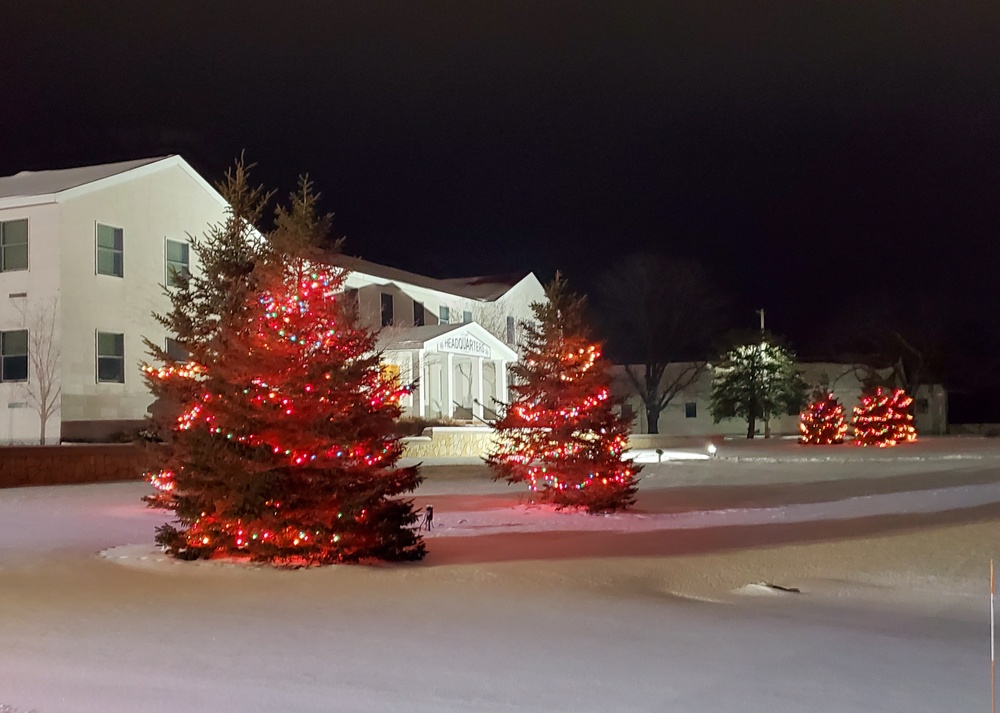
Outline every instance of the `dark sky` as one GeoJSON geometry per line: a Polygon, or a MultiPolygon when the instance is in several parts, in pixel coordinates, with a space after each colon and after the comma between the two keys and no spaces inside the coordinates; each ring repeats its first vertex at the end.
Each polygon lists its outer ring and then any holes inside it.
{"type": "Polygon", "coordinates": [[[736,315],[753,325],[753,308],[765,306],[772,327],[802,341],[832,310],[824,305],[882,278],[925,292],[996,301],[1000,213],[1000,2],[835,0],[830,2],[674,0],[647,2],[313,2],[14,2],[0,3],[0,82],[7,100],[0,116],[0,174],[178,152],[213,181],[243,148],[258,165],[258,179],[286,193],[302,171],[313,176],[352,254],[439,277],[532,269],[545,280],[558,267],[583,288],[615,254],[642,249],[701,259],[733,298],[736,315]]]}

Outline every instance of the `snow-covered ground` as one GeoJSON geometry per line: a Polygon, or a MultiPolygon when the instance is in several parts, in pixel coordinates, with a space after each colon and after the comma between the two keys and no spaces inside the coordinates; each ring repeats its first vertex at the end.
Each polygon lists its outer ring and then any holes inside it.
{"type": "Polygon", "coordinates": [[[598,517],[561,513],[532,504],[521,490],[491,481],[482,467],[428,468],[416,503],[434,503],[437,527],[427,539],[430,556],[419,564],[284,571],[214,563],[179,563],[157,554],[150,543],[163,514],[144,510],[138,500],[148,486],[134,483],[0,490],[0,705],[37,713],[145,711],[438,711],[769,711],[956,711],[989,709],[988,557],[1000,557],[1000,445],[992,441],[940,439],[888,451],[802,449],[787,443],[723,445],[717,459],[647,464],[635,514],[598,517]],[[786,593],[763,583],[801,589],[786,593]]]}

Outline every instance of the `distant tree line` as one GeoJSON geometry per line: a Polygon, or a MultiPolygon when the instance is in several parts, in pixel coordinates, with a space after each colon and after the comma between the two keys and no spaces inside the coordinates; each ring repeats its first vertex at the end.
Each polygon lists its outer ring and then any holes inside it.
{"type": "MultiPolygon", "coordinates": [[[[738,417],[748,421],[748,437],[752,437],[758,420],[767,428],[772,415],[797,412],[804,402],[805,386],[793,368],[775,361],[780,354],[794,362],[795,355],[781,336],[733,329],[752,325],[754,305],[735,307],[711,274],[695,261],[645,253],[628,255],[610,266],[595,284],[594,315],[611,357],[624,366],[624,378],[642,401],[649,433],[659,433],[659,417],[678,395],[712,369],[715,383],[711,404],[716,419],[738,417]]],[[[817,323],[807,353],[809,358],[859,364],[857,377],[868,386],[898,387],[913,395],[924,385],[941,384],[964,395],[1000,390],[1000,331],[984,319],[985,313],[969,303],[963,309],[936,290],[914,290],[903,280],[877,280],[846,290],[843,298],[831,294],[818,306],[817,323]]]]}

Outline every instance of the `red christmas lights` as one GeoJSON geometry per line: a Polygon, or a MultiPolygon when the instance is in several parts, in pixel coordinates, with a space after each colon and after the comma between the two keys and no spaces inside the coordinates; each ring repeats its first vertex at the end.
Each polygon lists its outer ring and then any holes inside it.
{"type": "Polygon", "coordinates": [[[623,457],[632,420],[615,414],[608,386],[609,380],[599,345],[589,340],[582,319],[582,300],[569,292],[559,277],[547,290],[548,303],[532,305],[538,324],[527,324],[523,356],[513,368],[512,402],[495,425],[495,444],[487,460],[497,477],[513,482],[525,482],[540,500],[562,507],[582,508],[594,513],[626,508],[634,502],[638,466],[623,457]]]}
{"type": "Polygon", "coordinates": [[[848,429],[842,404],[836,399],[832,393],[828,393],[808,405],[804,411],[800,413],[800,443],[810,445],[826,445],[843,443],[848,429]]]}
{"type": "Polygon", "coordinates": [[[375,347],[375,334],[358,325],[352,310],[342,300],[344,272],[299,259],[261,268],[261,283],[269,286],[255,293],[225,337],[226,348],[204,363],[144,368],[154,392],[172,397],[180,406],[164,451],[164,466],[149,479],[158,492],[147,499],[153,507],[175,511],[181,527],[165,526],[157,540],[182,557],[237,557],[288,565],[324,564],[369,559],[414,559],[423,555],[423,545],[411,527],[416,517],[409,502],[391,498],[413,490],[420,481],[415,468],[394,468],[403,448],[392,426],[400,414],[399,399],[410,390],[384,374],[375,347]]]}
{"type": "Polygon", "coordinates": [[[854,407],[852,423],[855,433],[854,444],[860,446],[891,447],[903,442],[911,442],[917,440],[917,433],[913,423],[911,408],[913,400],[903,389],[888,390],[878,386],[873,390],[862,395],[860,406],[854,407]]]}

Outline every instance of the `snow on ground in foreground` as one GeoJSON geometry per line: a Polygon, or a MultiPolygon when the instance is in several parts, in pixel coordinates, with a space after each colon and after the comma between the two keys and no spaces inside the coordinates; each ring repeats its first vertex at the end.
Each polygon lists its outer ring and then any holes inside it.
{"type": "MultiPolygon", "coordinates": [[[[933,607],[909,607],[875,587],[867,600],[845,600],[809,592],[764,596],[759,576],[725,605],[672,597],[662,583],[698,559],[628,558],[532,560],[529,554],[501,563],[449,560],[456,550],[473,555],[485,538],[469,536],[473,518],[502,540],[506,518],[519,517],[535,538],[576,538],[575,528],[599,530],[611,523],[648,523],[663,537],[685,537],[725,523],[764,528],[783,522],[811,523],[832,518],[940,511],[998,501],[996,483],[942,484],[939,488],[760,508],[591,518],[511,505],[445,513],[428,543],[432,555],[422,564],[287,571],[184,563],[136,569],[96,555],[107,548],[133,560],[152,550],[153,527],[164,518],[137,503],[145,485],[127,484],[0,491],[0,704],[43,713],[246,711],[500,712],[529,711],[679,711],[915,713],[987,709],[989,692],[986,599],[968,601],[929,591],[933,607]]],[[[808,467],[847,480],[858,465],[755,464],[751,467],[710,463],[707,470],[714,482],[787,482],[808,467]]],[[[435,497],[484,492],[479,481],[443,476],[426,484],[435,497]]],[[[656,465],[643,487],[666,487],[671,476],[656,465]]],[[[956,544],[914,532],[919,542],[956,544]]],[[[863,464],[895,473],[900,465],[863,464]]],[[[507,492],[491,483],[490,497],[507,492]]],[[[825,544],[804,551],[827,552],[825,544]]]]}

